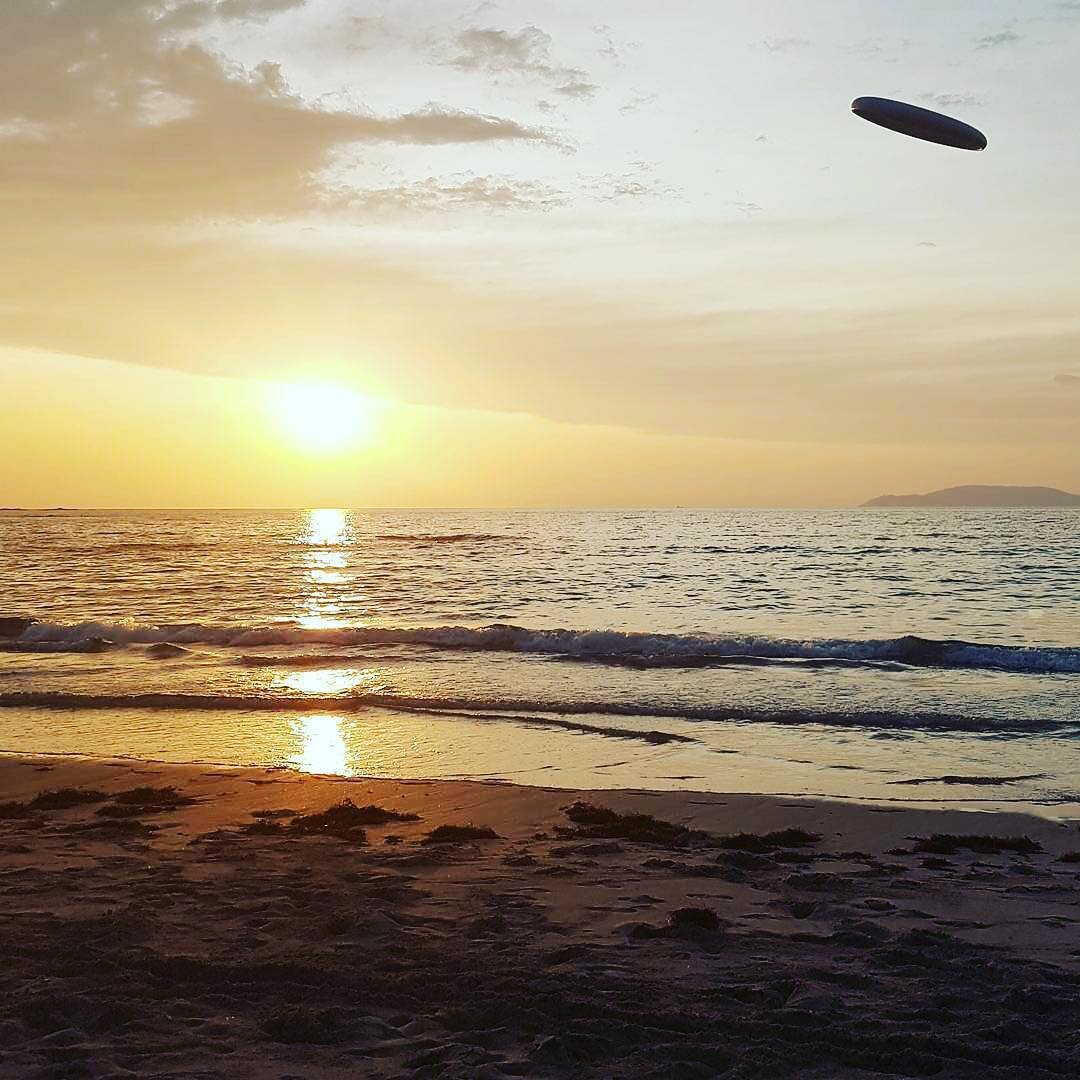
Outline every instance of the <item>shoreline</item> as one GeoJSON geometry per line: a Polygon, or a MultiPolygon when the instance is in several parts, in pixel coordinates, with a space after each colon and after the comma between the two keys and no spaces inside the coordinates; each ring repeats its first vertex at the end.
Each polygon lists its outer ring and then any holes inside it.
{"type": "Polygon", "coordinates": [[[440,781],[323,777],[280,769],[20,755],[0,759],[0,917],[11,929],[8,963],[0,976],[0,1076],[153,1075],[368,1077],[751,1077],[844,1075],[1059,1076],[1080,1072],[1080,1050],[1072,1034],[1080,1019],[1080,863],[1060,859],[1080,849],[1080,830],[1031,815],[879,806],[769,796],[524,787],[490,780],[440,781]],[[316,816],[347,800],[397,816],[361,826],[316,816]],[[1006,851],[970,851],[988,838],[1006,839],[1006,851]],[[458,834],[444,826],[476,826],[497,836],[458,834]],[[948,834],[975,835],[950,851],[948,834]]]}
{"type": "MultiPolygon", "coordinates": [[[[334,783],[420,783],[489,784],[564,793],[569,796],[576,792],[591,792],[599,798],[621,792],[654,795],[675,795],[746,799],[753,798],[835,804],[857,807],[886,807],[897,810],[1031,817],[1059,825],[1080,827],[1080,799],[1064,801],[1040,801],[1026,797],[976,796],[921,799],[901,796],[785,791],[737,791],[700,787],[652,787],[645,785],[588,786],[579,784],[537,783],[497,775],[395,776],[377,774],[322,772],[292,762],[273,764],[253,762],[234,762],[209,759],[174,760],[136,755],[83,753],[72,751],[31,751],[0,747],[0,761],[83,762],[110,762],[134,766],[149,765],[170,769],[199,769],[266,772],[334,783]]],[[[973,783],[961,784],[954,778],[957,788],[977,789],[987,782],[983,777],[976,777],[973,783]]],[[[669,780],[691,781],[705,778],[701,776],[664,777],[669,780]]],[[[905,782],[913,788],[931,781],[915,779],[905,782]]],[[[1005,784],[1028,777],[1007,777],[1005,784]]]]}

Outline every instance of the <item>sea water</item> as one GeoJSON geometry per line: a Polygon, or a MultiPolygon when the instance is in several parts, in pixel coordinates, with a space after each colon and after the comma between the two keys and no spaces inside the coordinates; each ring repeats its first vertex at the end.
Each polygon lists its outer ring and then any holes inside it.
{"type": "Polygon", "coordinates": [[[294,511],[0,512],[0,616],[22,616],[0,640],[0,750],[287,766],[337,774],[501,779],[552,786],[679,788],[1037,809],[1057,815],[1080,814],[1080,510],[874,510],[386,511],[322,509],[294,511]]]}

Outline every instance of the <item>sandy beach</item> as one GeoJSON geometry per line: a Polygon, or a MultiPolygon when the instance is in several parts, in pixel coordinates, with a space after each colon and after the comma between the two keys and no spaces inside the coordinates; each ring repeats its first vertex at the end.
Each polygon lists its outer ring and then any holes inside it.
{"type": "Polygon", "coordinates": [[[490,783],[340,780],[290,772],[83,759],[0,759],[0,914],[6,957],[0,973],[0,1073],[6,1077],[702,1077],[1070,1077],[1080,1072],[1080,833],[1075,827],[1027,816],[933,811],[699,793],[573,792],[490,783]]]}

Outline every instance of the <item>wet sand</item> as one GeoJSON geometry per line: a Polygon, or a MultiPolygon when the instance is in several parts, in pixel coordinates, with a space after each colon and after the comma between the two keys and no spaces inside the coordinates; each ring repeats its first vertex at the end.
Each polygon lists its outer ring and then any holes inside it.
{"type": "Polygon", "coordinates": [[[1077,827],[1019,815],[959,813],[689,792],[574,792],[485,783],[332,779],[289,772],[62,758],[0,758],[0,1075],[7,1077],[709,1077],[1043,1077],[1080,1075],[1080,854],[1077,827]],[[312,817],[349,799],[356,809],[312,817]]]}

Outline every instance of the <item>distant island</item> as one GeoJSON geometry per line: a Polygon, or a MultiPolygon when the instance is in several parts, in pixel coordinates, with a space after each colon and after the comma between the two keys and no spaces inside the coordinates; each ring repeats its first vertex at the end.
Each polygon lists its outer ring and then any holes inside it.
{"type": "Polygon", "coordinates": [[[883,495],[863,503],[864,507],[982,507],[986,508],[1033,507],[1080,507],[1080,496],[1050,487],[991,485],[965,485],[946,488],[925,494],[897,495],[883,495]]]}

